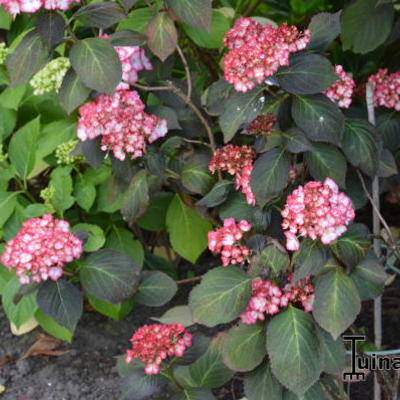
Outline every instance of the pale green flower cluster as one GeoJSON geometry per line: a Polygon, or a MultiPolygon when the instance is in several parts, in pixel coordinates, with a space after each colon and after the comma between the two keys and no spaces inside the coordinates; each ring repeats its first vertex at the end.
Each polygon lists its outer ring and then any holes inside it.
{"type": "Polygon", "coordinates": [[[71,66],[68,58],[64,57],[59,57],[49,62],[43,69],[36,73],[32,79],[31,78],[30,84],[34,89],[34,94],[39,95],[53,91],[58,91],[62,83],[64,77],[66,73],[71,66]]]}
{"type": "Polygon", "coordinates": [[[52,198],[53,199],[55,192],[55,188],[52,186],[48,186],[48,187],[42,190],[41,189],[40,196],[44,201],[47,204],[51,203],[52,198]]]}
{"type": "Polygon", "coordinates": [[[9,49],[7,48],[5,43],[3,42],[4,43],[0,43],[0,65],[4,64],[6,58],[9,53],[9,49]]]}
{"type": "Polygon", "coordinates": [[[57,159],[57,163],[60,164],[66,165],[70,165],[76,162],[80,162],[84,160],[82,155],[78,155],[72,156],[70,154],[75,148],[78,142],[78,140],[71,140],[69,141],[61,144],[56,148],[55,155],[57,159]]]}
{"type": "Polygon", "coordinates": [[[8,157],[8,154],[7,153],[3,153],[3,146],[4,145],[0,144],[0,163],[3,162],[7,161],[8,157]]]}

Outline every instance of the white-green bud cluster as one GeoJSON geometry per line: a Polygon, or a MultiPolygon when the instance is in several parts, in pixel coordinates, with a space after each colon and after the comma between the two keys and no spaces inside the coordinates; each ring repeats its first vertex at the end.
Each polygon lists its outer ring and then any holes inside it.
{"type": "Polygon", "coordinates": [[[5,43],[3,42],[4,43],[0,43],[0,65],[4,64],[6,58],[9,53],[9,49],[7,48],[5,43]]]}
{"type": "Polygon", "coordinates": [[[65,57],[59,57],[49,62],[43,69],[36,73],[32,79],[31,78],[30,84],[34,89],[34,94],[39,95],[53,91],[58,91],[62,83],[64,77],[71,65],[69,59],[65,57]]]}
{"type": "Polygon", "coordinates": [[[57,161],[58,164],[69,165],[74,164],[72,163],[83,161],[83,157],[80,155],[71,156],[70,154],[75,148],[78,142],[78,140],[70,140],[70,141],[60,144],[56,149],[55,154],[57,161]]]}
{"type": "Polygon", "coordinates": [[[0,163],[7,161],[8,157],[8,154],[3,152],[3,146],[4,145],[0,144],[0,163]]]}
{"type": "Polygon", "coordinates": [[[55,188],[52,186],[48,186],[48,187],[42,190],[41,189],[40,196],[44,201],[46,204],[50,204],[52,199],[53,199],[55,192],[55,188]]]}

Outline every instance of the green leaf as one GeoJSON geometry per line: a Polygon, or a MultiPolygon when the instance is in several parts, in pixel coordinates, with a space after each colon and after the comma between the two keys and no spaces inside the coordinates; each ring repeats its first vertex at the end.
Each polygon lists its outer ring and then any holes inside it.
{"type": "Polygon", "coordinates": [[[62,279],[55,281],[45,281],[40,287],[37,294],[37,303],[41,311],[47,316],[53,319],[56,323],[72,332],[73,332],[83,312],[83,297],[81,292],[72,284],[62,279]]]}
{"type": "Polygon", "coordinates": [[[86,211],[88,212],[94,203],[96,196],[96,190],[95,185],[86,179],[82,176],[79,176],[75,184],[73,194],[75,198],[78,205],[86,211]]]}
{"type": "Polygon", "coordinates": [[[31,79],[33,75],[44,67],[48,60],[48,52],[45,45],[41,39],[37,31],[33,30],[25,35],[15,49],[7,58],[5,63],[9,74],[11,87],[17,86],[26,83],[31,79]]]}
{"type": "Polygon", "coordinates": [[[107,40],[99,38],[89,38],[79,41],[73,46],[70,52],[70,60],[73,68],[84,85],[101,93],[113,94],[122,77],[122,68],[117,54],[113,47],[107,40]]]}
{"type": "Polygon", "coordinates": [[[269,267],[273,272],[276,276],[282,272],[285,272],[290,266],[290,260],[288,254],[284,248],[278,248],[274,243],[270,244],[261,252],[259,262],[263,264],[265,267],[269,267]]]}
{"type": "Polygon", "coordinates": [[[289,130],[285,132],[285,146],[288,151],[295,154],[313,150],[313,145],[308,139],[303,131],[298,128],[294,127],[289,129],[289,130]]]}
{"type": "Polygon", "coordinates": [[[331,247],[335,255],[349,267],[355,267],[367,254],[371,244],[371,235],[367,226],[358,223],[350,226],[346,232],[334,242],[331,247]]]}
{"type": "Polygon", "coordinates": [[[51,10],[38,14],[35,23],[38,32],[41,38],[46,45],[50,49],[63,41],[66,23],[63,17],[54,10],[51,10]]]}
{"type": "Polygon", "coordinates": [[[177,394],[172,397],[172,400],[216,400],[216,398],[209,389],[197,388],[189,388],[191,389],[184,388],[181,392],[177,394]]]}
{"type": "Polygon", "coordinates": [[[225,108],[225,104],[227,100],[231,97],[234,92],[234,87],[223,78],[220,79],[207,88],[205,93],[206,99],[206,110],[209,115],[218,116],[224,113],[225,108]]]}
{"type": "Polygon", "coordinates": [[[118,3],[110,2],[106,2],[99,3],[92,3],[85,6],[79,8],[77,12],[74,13],[73,18],[79,21],[85,26],[106,29],[117,23],[126,17],[124,10],[118,3]]]}
{"type": "Polygon", "coordinates": [[[3,6],[1,6],[0,9],[0,29],[2,29],[9,30],[13,19],[12,20],[12,15],[10,14],[6,11],[5,10],[3,6]]]}
{"type": "Polygon", "coordinates": [[[0,218],[0,228],[3,227],[3,226],[12,214],[17,204],[17,194],[19,193],[13,192],[0,192],[0,211],[1,209],[0,218]]]}
{"type": "Polygon", "coordinates": [[[167,12],[160,12],[152,18],[149,23],[147,29],[148,45],[151,51],[159,58],[164,61],[174,52],[177,45],[178,37],[176,29],[173,21],[167,12]]]}
{"type": "Polygon", "coordinates": [[[211,0],[198,0],[194,2],[190,0],[167,0],[167,4],[178,18],[187,24],[194,27],[205,30],[209,30],[211,22],[212,13],[212,9],[211,0]]]}
{"type": "Polygon", "coordinates": [[[34,316],[37,321],[42,329],[49,334],[54,337],[70,343],[72,343],[73,333],[66,328],[56,323],[55,320],[51,318],[46,315],[38,308],[34,316]]]}
{"type": "Polygon", "coordinates": [[[327,261],[329,256],[329,251],[328,247],[323,245],[319,240],[312,240],[308,238],[304,238],[301,243],[300,249],[294,253],[293,261],[295,266],[294,275],[294,279],[296,282],[301,279],[307,276],[311,275],[315,275],[319,273],[327,261]]]}
{"type": "Polygon", "coordinates": [[[84,223],[80,223],[73,226],[72,231],[73,233],[79,231],[84,231],[88,233],[88,238],[84,246],[84,250],[87,252],[93,252],[98,250],[104,246],[106,238],[105,240],[104,232],[101,227],[91,224],[84,223]]]}
{"type": "Polygon", "coordinates": [[[146,36],[140,33],[136,32],[132,30],[122,30],[115,32],[108,37],[109,41],[115,46],[140,46],[144,44],[146,40],[146,36]]]}
{"type": "Polygon", "coordinates": [[[192,326],[194,323],[192,316],[191,310],[190,310],[189,306],[177,306],[170,309],[166,312],[159,318],[152,317],[152,319],[159,322],[163,324],[172,324],[177,323],[181,324],[186,327],[192,326]]]}
{"type": "Polygon", "coordinates": [[[315,319],[321,327],[330,333],[335,340],[353,323],[360,311],[361,307],[361,301],[356,287],[351,279],[343,270],[340,266],[333,266],[325,273],[319,276],[314,280],[315,292],[315,298],[314,302],[313,315],[315,319]]]}
{"type": "Polygon", "coordinates": [[[320,382],[317,382],[309,389],[307,391],[304,395],[305,396],[296,396],[294,393],[287,391],[284,392],[282,400],[329,400],[332,398],[326,396],[326,392],[322,386],[320,382]]]}
{"type": "Polygon", "coordinates": [[[145,33],[149,22],[154,15],[154,11],[151,8],[147,7],[145,8],[141,8],[134,10],[130,12],[128,18],[120,22],[117,27],[117,31],[129,29],[130,30],[136,31],[142,34],[145,33]]]}
{"type": "Polygon", "coordinates": [[[230,191],[232,187],[232,182],[227,180],[222,180],[217,182],[211,190],[200,200],[195,204],[198,206],[202,206],[211,208],[212,207],[216,207],[227,200],[230,191]]]}
{"type": "Polygon", "coordinates": [[[384,43],[391,33],[395,13],[392,4],[387,4],[377,5],[379,0],[357,0],[345,9],[341,18],[342,28],[341,35],[341,39],[343,46],[343,50],[351,50],[355,53],[365,54],[375,49],[384,43]]]}
{"type": "Polygon", "coordinates": [[[341,12],[331,13],[325,13],[320,13],[313,16],[309,25],[308,28],[311,32],[311,38],[306,48],[307,50],[312,51],[324,52],[330,45],[335,38],[339,35],[341,30],[340,19],[341,12]]]}
{"type": "Polygon", "coordinates": [[[61,105],[65,110],[69,114],[84,102],[88,97],[92,89],[87,88],[82,82],[79,78],[76,72],[72,68],[67,71],[60,88],[58,92],[58,98],[61,105]]]}
{"type": "Polygon", "coordinates": [[[257,323],[259,324],[248,325],[242,324],[231,329],[227,334],[223,344],[222,352],[224,363],[232,370],[242,372],[250,371],[257,367],[263,360],[266,355],[265,340],[265,327],[263,323],[257,323]]]}
{"type": "Polygon", "coordinates": [[[269,363],[266,361],[251,373],[246,375],[244,379],[244,389],[247,400],[259,400],[263,399],[274,400],[282,400],[282,396],[283,388],[273,375],[269,363]]]}
{"type": "Polygon", "coordinates": [[[82,267],[80,272],[81,282],[85,290],[90,294],[102,300],[115,304],[122,302],[131,298],[135,292],[139,281],[141,268],[135,261],[128,256],[113,249],[103,249],[92,254],[81,262],[82,267]]]}
{"type": "Polygon", "coordinates": [[[18,110],[18,108],[25,94],[27,89],[27,85],[25,84],[13,87],[8,87],[1,92],[0,97],[0,104],[5,108],[14,110],[18,110]]]}
{"type": "Polygon", "coordinates": [[[161,306],[169,302],[175,295],[178,289],[177,285],[174,280],[164,273],[159,271],[146,271],[143,275],[142,281],[140,283],[135,299],[138,303],[153,307],[161,306]]]}
{"type": "Polygon", "coordinates": [[[91,306],[97,311],[102,314],[106,316],[115,320],[120,320],[125,318],[133,309],[135,304],[134,300],[130,300],[116,304],[112,304],[106,301],[95,298],[94,296],[88,295],[87,297],[91,306]]]}
{"type": "Polygon", "coordinates": [[[295,54],[290,57],[290,65],[282,67],[278,70],[276,76],[281,87],[285,90],[290,93],[302,95],[320,93],[327,89],[330,85],[338,79],[331,64],[328,59],[317,54],[299,53],[300,54],[295,54]]]}
{"type": "Polygon", "coordinates": [[[333,375],[340,376],[344,369],[346,364],[346,349],[342,340],[340,337],[338,339],[334,340],[331,335],[322,329],[318,328],[317,333],[321,344],[322,352],[323,367],[324,371],[328,373],[333,375]]]}
{"type": "Polygon", "coordinates": [[[347,170],[347,164],[345,159],[341,152],[335,147],[327,144],[315,143],[313,145],[313,151],[305,152],[305,159],[308,165],[312,177],[317,180],[322,181],[329,177],[335,181],[340,187],[345,187],[346,174],[347,170]]]}
{"type": "Polygon", "coordinates": [[[400,135],[400,115],[398,111],[393,110],[389,110],[382,113],[378,114],[376,127],[377,131],[382,135],[385,147],[388,149],[393,151],[398,149],[400,146],[400,141],[397,139],[400,135]]]}
{"type": "Polygon", "coordinates": [[[139,241],[133,239],[133,234],[129,231],[125,229],[121,228],[114,227],[113,229],[107,238],[105,245],[106,248],[111,248],[127,255],[133,259],[138,264],[141,266],[143,265],[144,257],[144,252],[143,247],[139,241]]]}
{"type": "Polygon", "coordinates": [[[209,191],[215,179],[211,174],[208,167],[210,160],[209,155],[203,154],[196,154],[188,160],[185,164],[183,168],[181,177],[182,183],[188,190],[194,193],[203,195],[209,191]]]}
{"type": "Polygon", "coordinates": [[[167,229],[170,235],[170,241],[174,250],[180,255],[187,260],[194,263],[207,247],[207,233],[212,230],[212,226],[210,222],[204,219],[191,208],[187,207],[179,196],[180,195],[176,195],[171,202],[167,212],[166,221],[167,229]]]}
{"type": "Polygon", "coordinates": [[[262,92],[264,88],[259,88],[259,87],[251,91],[245,93],[235,92],[231,97],[227,99],[224,105],[225,106],[224,111],[219,118],[219,121],[224,137],[225,144],[231,140],[242,125],[252,121],[256,117],[260,114],[265,102],[265,97],[262,92]]]}
{"type": "Polygon", "coordinates": [[[51,202],[57,211],[62,212],[70,208],[74,203],[75,199],[71,195],[73,188],[71,173],[72,169],[70,166],[62,167],[61,166],[56,168],[52,171],[50,180],[50,184],[55,190],[55,192],[51,202]]]}
{"type": "Polygon", "coordinates": [[[387,149],[383,148],[380,154],[379,165],[377,173],[377,176],[383,178],[387,178],[392,176],[398,173],[398,170],[395,158],[394,158],[392,153],[387,149]]]}
{"type": "Polygon", "coordinates": [[[207,31],[185,24],[181,24],[184,31],[195,44],[201,47],[212,49],[217,49],[221,47],[223,43],[223,39],[225,34],[230,28],[230,20],[223,15],[223,13],[213,9],[211,23],[211,29],[207,31]]]}
{"type": "Polygon", "coordinates": [[[367,300],[374,299],[382,293],[388,276],[381,264],[374,254],[371,253],[354,268],[350,276],[358,290],[361,300],[367,300]]]}
{"type": "Polygon", "coordinates": [[[206,273],[203,278],[200,284],[193,289],[190,295],[189,304],[193,314],[194,321],[210,327],[229,322],[238,317],[245,308],[251,295],[251,278],[244,272],[238,268],[230,265],[229,268],[221,267],[216,268],[206,273]]]}
{"type": "Polygon", "coordinates": [[[0,118],[2,122],[2,124],[0,124],[0,140],[2,140],[10,134],[14,130],[16,123],[17,116],[16,111],[8,109],[1,105],[0,106],[0,118]]]}
{"type": "Polygon", "coordinates": [[[29,122],[13,134],[9,146],[9,155],[12,163],[20,176],[24,179],[26,179],[33,169],[35,165],[37,143],[40,127],[40,117],[37,117],[29,122]]]}
{"type": "Polygon", "coordinates": [[[267,348],[270,359],[272,371],[275,377],[286,387],[301,397],[318,379],[322,370],[322,363],[319,348],[319,342],[316,336],[316,331],[314,323],[310,315],[291,306],[288,309],[273,317],[267,328],[267,348]]]}
{"type": "Polygon", "coordinates": [[[275,148],[266,152],[255,161],[251,176],[251,188],[256,197],[258,203],[262,206],[279,194],[285,187],[288,183],[290,166],[290,160],[288,154],[281,148],[275,148]]]}
{"type": "Polygon", "coordinates": [[[292,117],[299,128],[303,130],[307,137],[311,140],[321,142],[326,142],[338,145],[341,140],[344,128],[344,117],[337,105],[323,94],[316,94],[314,95],[294,96],[292,107],[292,117]]]}
{"type": "Polygon", "coordinates": [[[377,135],[374,126],[369,123],[365,120],[359,119],[346,119],[345,124],[345,128],[341,146],[348,160],[352,165],[361,169],[365,173],[370,176],[374,176],[378,168],[378,156],[377,135]]]}
{"type": "Polygon", "coordinates": [[[36,293],[31,293],[20,298],[18,302],[15,302],[16,298],[21,296],[17,296],[21,287],[19,282],[18,277],[14,276],[13,279],[9,280],[3,292],[2,297],[2,304],[5,312],[9,320],[15,324],[17,328],[18,328],[33,317],[37,309],[36,297],[36,293]]]}

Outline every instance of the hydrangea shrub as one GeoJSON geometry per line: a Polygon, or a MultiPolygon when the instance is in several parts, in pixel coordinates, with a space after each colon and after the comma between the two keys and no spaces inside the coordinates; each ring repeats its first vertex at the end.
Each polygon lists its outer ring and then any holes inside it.
{"type": "MultiPolygon", "coordinates": [[[[320,399],[340,398],[340,381],[345,362],[345,348],[340,335],[352,328],[364,301],[380,296],[388,279],[382,261],[373,251],[369,200],[376,181],[384,192],[393,191],[399,178],[400,120],[398,36],[398,10],[392,2],[375,0],[331,1],[149,0],[93,1],[1,0],[0,25],[2,32],[0,47],[0,142],[0,217],[1,239],[0,292],[5,313],[18,328],[34,318],[47,333],[70,342],[86,303],[86,307],[116,320],[135,312],[135,303],[158,308],[176,297],[187,302],[171,308],[153,324],[137,328],[118,363],[124,399],[214,399],[213,389],[221,387],[240,372],[247,400],[320,399]],[[190,296],[184,296],[181,286],[190,286],[190,296]]],[[[397,253],[397,245],[389,235],[374,235],[383,247],[397,253]]]]}

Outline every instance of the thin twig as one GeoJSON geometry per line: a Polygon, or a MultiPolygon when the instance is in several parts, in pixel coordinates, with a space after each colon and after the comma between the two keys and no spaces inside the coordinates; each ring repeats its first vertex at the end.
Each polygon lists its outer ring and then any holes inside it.
{"type": "Polygon", "coordinates": [[[193,140],[184,138],[183,140],[188,143],[203,145],[207,147],[211,148],[210,144],[197,140],[193,140]]]}
{"type": "Polygon", "coordinates": [[[261,2],[261,0],[256,0],[248,9],[244,11],[243,16],[246,17],[250,16],[256,9],[260,4],[261,2]]]}
{"type": "Polygon", "coordinates": [[[185,70],[187,81],[188,88],[187,91],[187,96],[190,100],[192,93],[192,80],[190,71],[188,63],[186,58],[180,46],[177,44],[176,48],[181,59],[185,70]]]}
{"type": "Polygon", "coordinates": [[[176,284],[183,284],[195,282],[202,280],[203,278],[202,276],[198,276],[198,277],[189,278],[177,281],[176,280],[176,284]]]}

